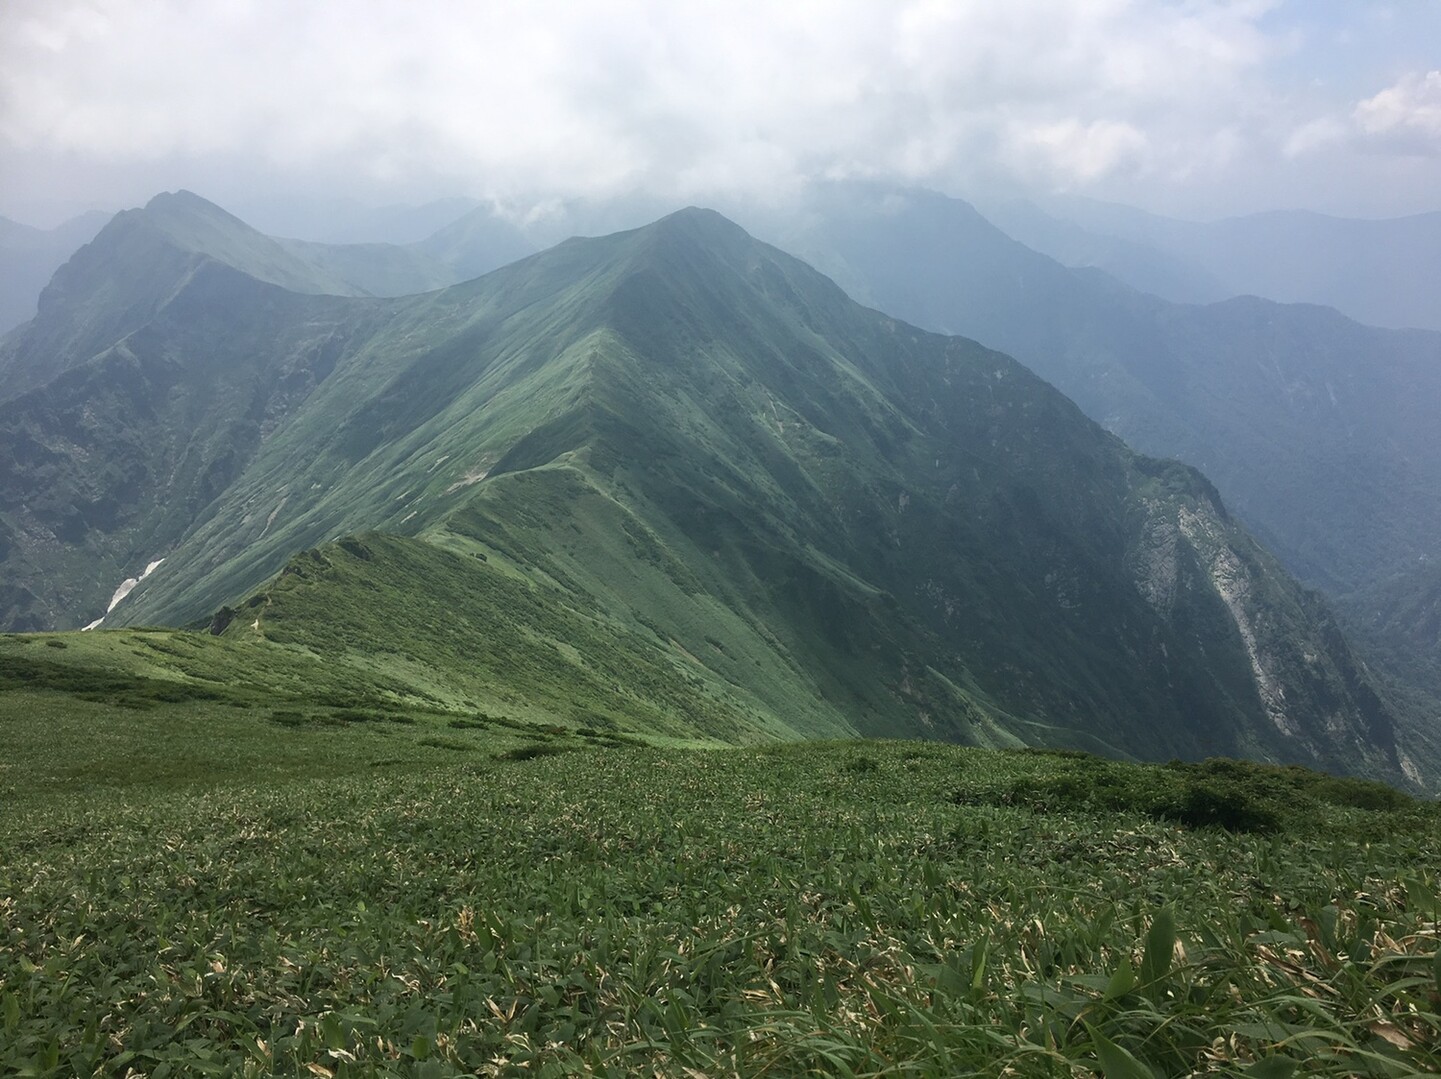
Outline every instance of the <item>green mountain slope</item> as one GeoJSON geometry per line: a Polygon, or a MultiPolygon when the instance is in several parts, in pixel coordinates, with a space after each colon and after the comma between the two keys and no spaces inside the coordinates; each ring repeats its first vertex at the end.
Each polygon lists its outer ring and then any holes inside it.
{"type": "Polygon", "coordinates": [[[146,207],[117,214],[94,239],[62,264],[41,294],[35,318],[0,345],[0,402],[41,386],[60,373],[84,363],[152,320],[201,268],[216,262],[258,280],[301,294],[352,296],[390,296],[421,292],[451,284],[459,278],[454,270],[415,248],[384,244],[331,245],[273,238],[260,233],[213,204],[187,191],[158,195],[146,207]]]}
{"type": "Polygon", "coordinates": [[[1248,754],[1400,776],[1389,718],[1323,610],[1244,534],[1197,473],[1137,457],[1019,364],[968,341],[927,334],[855,305],[829,281],[713,214],[691,210],[635,232],[566,244],[476,281],[408,301],[329,300],[356,318],[333,368],[261,443],[242,473],[203,512],[159,568],[110,616],[112,622],[187,622],[228,603],[241,611],[225,632],[270,634],[326,652],[379,651],[460,693],[498,692],[511,670],[555,679],[553,709],[615,716],[636,710],[635,687],[690,669],[689,704],[652,695],[653,725],[731,738],[780,733],[914,734],[987,744],[1078,744],[1132,756],[1248,754]],[[520,582],[556,622],[499,629],[520,582]],[[453,651],[448,605],[464,594],[472,670],[453,651]],[[402,538],[360,542],[369,561],[330,541],[373,528],[402,538]],[[328,567],[291,561],[293,552],[314,548],[328,567]],[[436,548],[459,556],[433,565],[436,548]]]}
{"type": "MultiPolygon", "coordinates": [[[[157,1059],[174,1074],[335,1074],[858,1075],[1425,1075],[1441,1069],[1441,1017],[1435,995],[1437,865],[1441,863],[1441,809],[1373,784],[1239,762],[1145,766],[1034,752],[1010,753],[911,743],[832,743],[682,751],[507,727],[457,728],[436,715],[396,713],[322,723],[293,710],[113,708],[57,717],[53,691],[6,691],[29,707],[1,709],[0,891],[7,897],[0,1069],[7,1074],[122,1074],[157,1059]]],[[[0,642],[0,654],[53,651],[33,637],[0,642]]],[[[132,635],[165,648],[187,646],[176,634],[132,635]]]]}
{"type": "Polygon", "coordinates": [[[1204,307],[1169,303],[1135,291],[1098,272],[1069,269],[1009,239],[963,202],[932,194],[846,187],[818,196],[812,216],[785,240],[858,297],[922,327],[971,336],[1014,355],[1066,393],[1094,418],[1144,452],[1180,458],[1206,471],[1232,507],[1302,579],[1339,596],[1377,584],[1438,555],[1441,514],[1441,333],[1373,329],[1326,310],[1244,298],[1204,307]]]}
{"type": "Polygon", "coordinates": [[[339,290],[332,288],[323,291],[345,295],[398,296],[433,290],[456,283],[462,276],[443,263],[429,257],[415,247],[378,243],[352,244],[329,244],[278,238],[277,243],[292,256],[313,270],[318,280],[338,280],[343,287],[339,290]]]}
{"type": "Polygon", "coordinates": [[[233,481],[290,411],[330,372],[353,334],[363,334],[379,303],[300,295],[257,280],[211,260],[197,265],[145,324],[87,362],[71,367],[40,388],[0,404],[0,617],[12,629],[84,625],[101,615],[116,587],[165,554],[233,481]]]}

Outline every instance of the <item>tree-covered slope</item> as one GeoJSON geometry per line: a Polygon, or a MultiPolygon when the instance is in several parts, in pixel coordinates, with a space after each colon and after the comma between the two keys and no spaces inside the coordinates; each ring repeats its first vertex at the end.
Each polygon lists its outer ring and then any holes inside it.
{"type": "MultiPolygon", "coordinates": [[[[1410,574],[1402,574],[1351,600],[1341,612],[1348,630],[1365,646],[1368,659],[1396,680],[1430,699],[1420,702],[1420,707],[1434,714],[1441,702],[1441,567],[1431,563],[1410,574]]],[[[1432,737],[1441,743],[1441,730],[1433,724],[1432,737]]]]}

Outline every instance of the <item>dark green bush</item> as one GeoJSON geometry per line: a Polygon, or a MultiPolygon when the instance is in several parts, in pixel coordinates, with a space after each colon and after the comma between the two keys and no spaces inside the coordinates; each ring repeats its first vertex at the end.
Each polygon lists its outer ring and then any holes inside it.
{"type": "Polygon", "coordinates": [[[1030,746],[1026,746],[1013,751],[1026,755],[1054,757],[1059,759],[1099,761],[1103,759],[1088,751],[1074,748],[1030,746]]]}
{"type": "Polygon", "coordinates": [[[418,744],[424,746],[462,752],[470,752],[475,749],[475,745],[456,739],[437,736],[427,736],[419,739],[418,744]]]}
{"type": "Polygon", "coordinates": [[[1158,803],[1149,813],[1158,819],[1169,820],[1189,828],[1216,827],[1239,833],[1272,833],[1281,829],[1282,817],[1273,803],[1244,788],[1226,787],[1202,780],[1189,782],[1175,801],[1158,803]]]}
{"type": "Polygon", "coordinates": [[[545,743],[519,747],[505,752],[499,755],[498,759],[506,761],[523,761],[555,755],[566,752],[573,747],[551,743],[545,743]]]}
{"type": "Polygon", "coordinates": [[[484,719],[473,717],[459,717],[449,720],[447,725],[453,729],[485,729],[489,727],[491,723],[484,719]]]}
{"type": "Polygon", "coordinates": [[[1326,777],[1315,782],[1314,793],[1317,798],[1330,804],[1375,811],[1393,811],[1406,808],[1414,804],[1414,800],[1400,791],[1378,781],[1333,777],[1326,777]]]}
{"type": "Polygon", "coordinates": [[[401,714],[372,712],[358,709],[345,709],[334,712],[329,718],[334,722],[347,724],[354,723],[381,722],[409,725],[415,722],[413,717],[401,714]]]}

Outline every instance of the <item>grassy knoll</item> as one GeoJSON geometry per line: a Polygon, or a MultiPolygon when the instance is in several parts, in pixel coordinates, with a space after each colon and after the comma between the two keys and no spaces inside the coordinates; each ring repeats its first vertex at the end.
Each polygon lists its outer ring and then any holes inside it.
{"type": "Polygon", "coordinates": [[[59,801],[107,802],[117,798],[165,798],[180,792],[260,782],[273,783],[429,767],[461,757],[526,751],[527,747],[565,748],[622,744],[634,736],[598,715],[589,724],[556,722],[552,714],[526,705],[440,698],[364,656],[350,663],[267,642],[227,640],[168,629],[81,634],[0,636],[0,803],[12,812],[28,806],[44,811],[59,801]]]}
{"type": "MultiPolygon", "coordinates": [[[[1253,765],[1141,767],[1053,753],[991,751],[915,743],[818,743],[717,751],[600,743],[596,731],[526,738],[524,730],[418,712],[407,722],[287,727],[234,711],[232,741],[211,755],[238,761],[232,782],[176,785],[166,773],[94,796],[83,772],[55,778],[38,736],[9,757],[9,810],[0,819],[0,1073],[36,1074],[444,1075],[533,1069],[539,1074],[858,1074],[1175,1075],[1207,1071],[1261,1075],[1408,1075],[1441,1067],[1437,934],[1441,823],[1437,810],[1372,785],[1253,765]],[[41,793],[30,792],[16,768],[53,776],[41,793]]],[[[163,712],[111,708],[47,747],[70,753],[121,721],[138,747],[160,754],[166,741],[134,719],[163,712]]],[[[206,740],[198,735],[182,751],[203,772],[206,740]]],[[[51,722],[42,712],[6,730],[51,722]]]]}

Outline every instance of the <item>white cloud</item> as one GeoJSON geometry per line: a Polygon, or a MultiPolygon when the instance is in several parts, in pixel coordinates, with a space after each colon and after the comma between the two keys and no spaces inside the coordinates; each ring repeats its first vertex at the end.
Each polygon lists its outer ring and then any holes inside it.
{"type": "MultiPolygon", "coordinates": [[[[507,199],[646,192],[691,199],[722,191],[781,192],[810,177],[881,177],[961,191],[985,181],[1103,191],[1106,183],[1220,183],[1236,163],[1302,152],[1320,131],[1295,132],[1308,118],[1267,88],[1267,64],[1292,43],[1266,27],[1277,5],[1267,0],[1035,0],[1013,5],[983,0],[701,0],[535,0],[525,4],[465,0],[206,0],[0,0],[0,171],[17,183],[178,185],[194,174],[254,189],[305,176],[316,184],[397,197],[454,192],[507,199]]],[[[1389,123],[1391,103],[1376,99],[1374,123],[1389,123]]]]}
{"type": "Polygon", "coordinates": [[[1297,127],[1286,141],[1284,149],[1287,157],[1300,158],[1325,154],[1354,153],[1441,158],[1441,71],[1407,73],[1390,86],[1358,102],[1345,112],[1320,116],[1297,127]]]}
{"type": "Polygon", "coordinates": [[[1298,158],[1345,140],[1350,135],[1350,128],[1343,120],[1330,116],[1325,116],[1304,123],[1295,129],[1285,141],[1282,152],[1289,158],[1298,158]]]}
{"type": "Polygon", "coordinates": [[[1352,115],[1357,126],[1364,135],[1416,147],[1423,152],[1435,155],[1441,154],[1441,71],[1433,70],[1423,74],[1414,72],[1374,96],[1357,103],[1352,115]]]}
{"type": "Polygon", "coordinates": [[[1049,181],[1085,184],[1123,169],[1142,170],[1146,165],[1148,141],[1145,135],[1133,125],[1124,122],[1100,120],[1085,124],[1073,119],[1056,123],[1023,128],[1015,133],[1006,155],[1023,171],[1038,172],[1049,181]]]}

